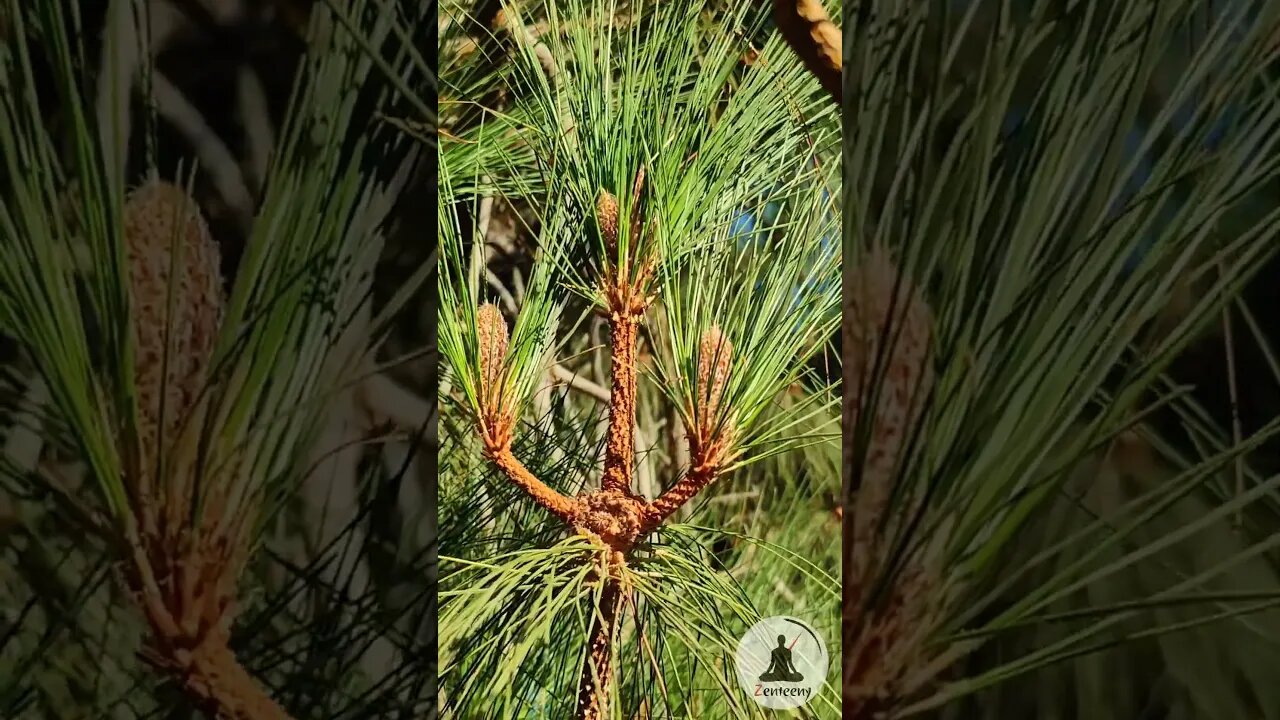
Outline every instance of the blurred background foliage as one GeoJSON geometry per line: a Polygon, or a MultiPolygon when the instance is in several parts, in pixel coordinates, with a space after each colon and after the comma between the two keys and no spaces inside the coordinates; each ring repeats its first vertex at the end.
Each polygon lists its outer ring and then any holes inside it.
{"type": "MultiPolygon", "coordinates": [[[[908,284],[915,282],[937,318],[933,363],[939,379],[894,485],[901,494],[926,493],[921,505],[890,501],[889,519],[921,519],[890,531],[904,556],[921,544],[939,543],[947,554],[937,594],[950,597],[940,617],[908,619],[930,625],[925,657],[944,657],[930,683],[879,699],[890,714],[965,718],[1273,718],[1280,712],[1280,626],[1275,483],[1280,380],[1275,354],[1280,188],[1277,184],[1280,29],[1274,2],[1061,2],[1038,0],[911,2],[861,2],[845,16],[845,263],[857,268],[877,242],[890,248],[908,284]]],[[[899,583],[892,569],[879,578],[845,578],[845,583],[899,583]]]]}
{"type": "MultiPolygon", "coordinates": [[[[190,189],[221,253],[223,275],[229,289],[245,267],[262,268],[249,249],[273,242],[256,221],[278,212],[285,172],[272,166],[295,103],[308,52],[319,65],[326,61],[316,32],[345,33],[348,57],[368,63],[367,83],[350,113],[327,118],[363,181],[391,189],[393,201],[385,219],[355,244],[383,242],[372,285],[371,313],[395,312],[388,328],[342,336],[374,355],[353,386],[320,389],[334,400],[310,411],[321,430],[300,484],[279,483],[282,504],[266,520],[259,547],[240,585],[240,608],[231,647],[253,676],[296,718],[425,718],[434,714],[435,559],[434,292],[434,221],[424,200],[433,193],[432,137],[422,130],[434,121],[434,3],[388,1],[316,3],[306,0],[89,1],[42,0],[0,5],[0,54],[4,133],[27,132],[10,123],[35,102],[53,151],[26,172],[52,180],[73,219],[83,179],[120,172],[126,191],[155,176],[190,189]],[[153,48],[154,64],[143,62],[124,87],[111,87],[104,48],[113,16],[137,11],[149,32],[125,31],[120,49],[153,48]],[[130,109],[122,167],[75,165],[75,154],[98,144],[108,125],[103,98],[116,90],[130,109]],[[370,41],[376,23],[386,22],[385,41],[370,41]]],[[[80,444],[52,403],[39,369],[5,326],[0,331],[0,718],[198,718],[178,689],[155,677],[136,656],[144,627],[117,579],[111,548],[80,522],[102,506],[83,461],[80,444]]],[[[8,218],[18,213],[12,175],[0,180],[0,197],[8,218]]],[[[322,183],[285,202],[312,202],[336,191],[322,183]]],[[[49,235],[76,253],[80,235],[61,237],[49,217],[49,235]]],[[[99,309],[86,299],[83,316],[94,319],[99,309]]],[[[329,87],[335,98],[352,87],[329,87]]],[[[275,263],[276,273],[298,272],[275,263]]]]}

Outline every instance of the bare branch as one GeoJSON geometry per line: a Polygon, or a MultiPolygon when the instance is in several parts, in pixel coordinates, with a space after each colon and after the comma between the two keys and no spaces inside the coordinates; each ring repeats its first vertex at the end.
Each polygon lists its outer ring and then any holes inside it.
{"type": "Polygon", "coordinates": [[[553,379],[566,384],[572,388],[596,399],[607,405],[610,401],[610,393],[608,389],[581,375],[559,364],[551,365],[550,371],[553,379]]]}

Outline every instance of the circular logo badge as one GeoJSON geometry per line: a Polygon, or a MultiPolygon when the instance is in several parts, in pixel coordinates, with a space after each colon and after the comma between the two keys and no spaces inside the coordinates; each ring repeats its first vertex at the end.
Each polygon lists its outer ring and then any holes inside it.
{"type": "Polygon", "coordinates": [[[812,700],[825,680],[829,665],[829,657],[824,641],[807,623],[789,616],[771,616],[763,619],[751,627],[739,642],[736,654],[737,675],[742,688],[761,706],[773,709],[797,708],[812,700]]]}

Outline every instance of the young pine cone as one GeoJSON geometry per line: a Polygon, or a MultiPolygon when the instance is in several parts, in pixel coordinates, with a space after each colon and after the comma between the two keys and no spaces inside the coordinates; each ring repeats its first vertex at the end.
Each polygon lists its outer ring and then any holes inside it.
{"type": "Polygon", "coordinates": [[[170,444],[204,384],[225,306],[219,252],[195,202],[180,187],[155,179],[131,192],[124,207],[124,225],[127,257],[130,273],[130,301],[132,307],[140,439],[148,454],[158,447],[162,414],[165,442],[170,444]]]}

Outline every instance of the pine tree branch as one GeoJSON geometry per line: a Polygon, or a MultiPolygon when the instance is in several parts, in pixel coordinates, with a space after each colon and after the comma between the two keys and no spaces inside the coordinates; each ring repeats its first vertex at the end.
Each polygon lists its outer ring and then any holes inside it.
{"type": "Polygon", "coordinates": [[[730,369],[734,346],[716,325],[703,333],[699,343],[696,394],[692,424],[687,430],[686,437],[689,456],[693,459],[686,476],[671,487],[645,509],[644,533],[651,532],[692,498],[715,481],[733,452],[736,435],[733,422],[721,416],[721,404],[730,369]]]}
{"type": "Polygon", "coordinates": [[[641,164],[634,178],[629,219],[629,246],[623,247],[619,241],[620,209],[615,197],[606,191],[597,198],[597,221],[605,247],[611,255],[621,254],[617,267],[608,268],[603,279],[606,304],[610,325],[611,355],[611,382],[609,426],[602,486],[603,491],[630,494],[634,469],[638,328],[651,303],[647,293],[653,270],[652,258],[641,261],[636,278],[631,276],[645,226],[642,196],[647,170],[641,164]]]}
{"type": "Polygon", "coordinates": [[[637,373],[636,357],[639,317],[629,313],[614,311],[610,320],[611,342],[611,383],[609,425],[605,455],[602,489],[606,491],[630,491],[634,474],[635,448],[634,432],[636,407],[637,373]]]}
{"type": "Polygon", "coordinates": [[[617,626],[617,620],[622,594],[619,580],[612,570],[611,562],[602,590],[597,613],[593,613],[593,617],[589,637],[588,651],[584,659],[580,677],[578,695],[578,720],[598,720],[606,716],[608,707],[608,694],[613,675],[612,654],[613,639],[617,626]]]}
{"type": "Polygon", "coordinates": [[[491,461],[514,484],[525,492],[536,503],[567,524],[572,525],[578,515],[580,503],[563,495],[545,484],[535,476],[517,459],[509,446],[495,446],[486,448],[486,453],[491,461]]]}
{"type": "Polygon", "coordinates": [[[842,37],[839,29],[829,18],[827,13],[818,0],[774,0],[775,22],[784,38],[809,70],[838,104],[842,103],[842,37]]]}
{"type": "Polygon", "coordinates": [[[645,533],[652,532],[690,500],[716,480],[718,476],[718,468],[714,466],[701,466],[692,469],[680,480],[665,491],[649,505],[646,511],[645,533]]]}

